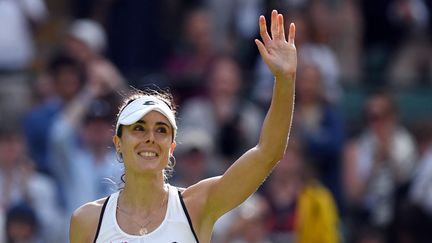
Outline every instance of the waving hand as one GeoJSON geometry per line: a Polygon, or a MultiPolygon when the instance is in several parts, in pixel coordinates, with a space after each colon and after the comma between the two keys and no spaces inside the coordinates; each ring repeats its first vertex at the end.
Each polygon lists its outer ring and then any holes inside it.
{"type": "Polygon", "coordinates": [[[255,42],[264,61],[276,78],[281,78],[281,79],[290,77],[296,72],[297,62],[296,48],[294,43],[295,35],[295,26],[292,22],[289,27],[288,40],[286,40],[284,26],[283,14],[278,14],[277,10],[273,10],[271,16],[271,24],[270,35],[269,35],[266,24],[266,20],[264,16],[260,16],[259,21],[260,34],[263,42],[256,39],[255,42]]]}

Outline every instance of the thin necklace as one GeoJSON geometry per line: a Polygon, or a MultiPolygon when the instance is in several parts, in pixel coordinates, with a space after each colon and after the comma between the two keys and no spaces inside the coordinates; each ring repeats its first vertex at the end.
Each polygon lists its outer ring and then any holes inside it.
{"type": "Polygon", "coordinates": [[[169,193],[170,192],[166,193],[164,199],[161,203],[157,209],[158,210],[153,210],[146,218],[147,223],[146,221],[144,224],[141,224],[132,217],[132,215],[126,212],[117,205],[116,208],[119,210],[117,211],[128,217],[131,221],[133,223],[137,226],[139,227],[139,235],[143,235],[148,234],[148,231],[147,226],[152,222],[152,218],[150,216],[159,211],[164,206],[167,201],[169,193]]]}

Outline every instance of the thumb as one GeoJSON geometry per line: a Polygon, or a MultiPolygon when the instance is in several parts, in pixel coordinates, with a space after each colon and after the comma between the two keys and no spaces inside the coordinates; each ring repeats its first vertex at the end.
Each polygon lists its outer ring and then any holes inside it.
{"type": "Polygon", "coordinates": [[[255,42],[257,46],[260,53],[260,54],[264,60],[267,60],[268,54],[268,53],[265,46],[264,45],[260,40],[256,39],[255,38],[255,42]]]}

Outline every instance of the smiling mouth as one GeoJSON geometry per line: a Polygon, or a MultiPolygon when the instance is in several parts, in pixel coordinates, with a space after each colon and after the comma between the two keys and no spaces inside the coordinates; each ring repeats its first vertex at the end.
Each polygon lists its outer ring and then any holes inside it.
{"type": "Polygon", "coordinates": [[[151,158],[158,157],[158,154],[154,152],[141,152],[137,154],[140,155],[142,157],[147,158],[151,158]]]}

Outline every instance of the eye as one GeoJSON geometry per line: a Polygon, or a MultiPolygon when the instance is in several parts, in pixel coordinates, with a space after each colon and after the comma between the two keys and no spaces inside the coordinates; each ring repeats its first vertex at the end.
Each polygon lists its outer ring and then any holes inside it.
{"type": "Polygon", "coordinates": [[[167,133],[168,131],[166,127],[158,127],[156,131],[159,133],[167,133]]]}
{"type": "Polygon", "coordinates": [[[133,131],[144,131],[144,127],[141,125],[136,125],[133,127],[133,131]]]}

